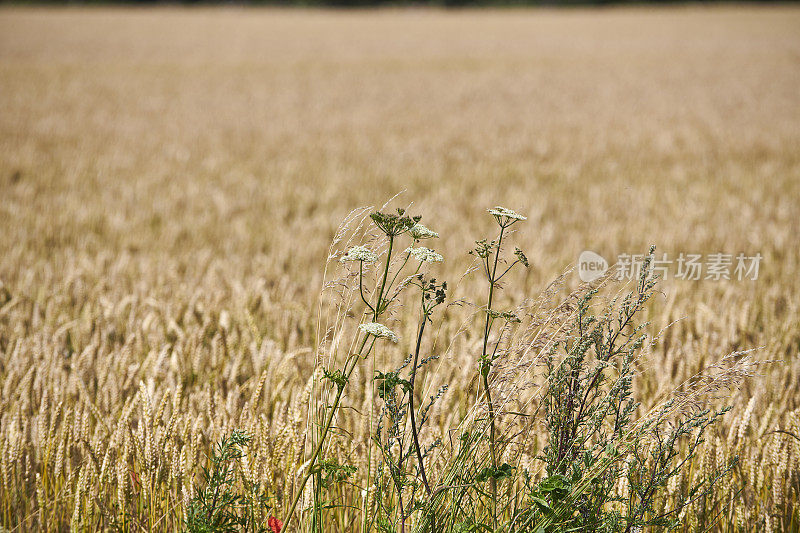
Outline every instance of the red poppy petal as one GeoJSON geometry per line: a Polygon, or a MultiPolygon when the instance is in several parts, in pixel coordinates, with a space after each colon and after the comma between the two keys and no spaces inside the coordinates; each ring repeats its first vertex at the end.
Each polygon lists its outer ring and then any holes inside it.
{"type": "Polygon", "coordinates": [[[275,517],[271,515],[268,520],[268,525],[273,533],[280,533],[283,526],[283,522],[275,517]]]}

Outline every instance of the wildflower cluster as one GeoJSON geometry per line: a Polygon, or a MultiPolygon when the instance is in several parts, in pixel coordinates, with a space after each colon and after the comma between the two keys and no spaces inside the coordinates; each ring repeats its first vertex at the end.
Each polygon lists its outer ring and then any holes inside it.
{"type": "Polygon", "coordinates": [[[443,256],[436,252],[425,247],[410,247],[405,250],[405,253],[421,263],[428,263],[443,262],[443,256]]]}
{"type": "MultiPolygon", "coordinates": [[[[380,407],[368,447],[377,458],[366,479],[362,531],[406,532],[412,518],[414,533],[470,531],[524,531],[562,533],[568,531],[633,532],[649,527],[675,527],[686,507],[703,496],[734,466],[731,462],[711,470],[707,477],[694,476],[687,480],[687,491],[672,508],[660,508],[660,494],[693,458],[705,432],[722,414],[665,403],[635,422],[638,405],[631,394],[636,360],[644,343],[643,325],[634,323],[634,316],[644,308],[655,284],[650,261],[646,261],[636,290],[608,307],[597,317],[589,315],[596,288],[565,306],[552,330],[525,305],[512,312],[495,304],[502,280],[518,265],[527,269],[532,264],[520,247],[506,253],[510,227],[527,217],[500,206],[488,210],[497,225],[497,238],[478,240],[471,252],[485,277],[487,292],[477,314],[482,322],[481,352],[475,354],[478,387],[477,416],[464,421],[455,444],[451,443],[443,466],[430,455],[448,444],[424,431],[432,406],[448,391],[447,383],[439,386],[429,397],[420,396],[419,380],[426,377],[426,365],[438,358],[436,342],[426,342],[426,325],[432,323],[435,309],[446,302],[448,285],[428,275],[422,268],[444,261],[442,255],[418,242],[440,236],[400,209],[395,213],[371,213],[371,218],[386,240],[385,253],[378,255],[365,246],[352,246],[340,261],[358,263],[358,289],[364,312],[344,361],[321,370],[332,400],[324,404],[314,447],[297,485],[285,522],[290,523],[309,479],[313,478],[310,525],[313,531],[324,530],[326,510],[338,506],[335,492],[355,474],[355,467],[322,457],[321,452],[355,367],[376,351],[392,348],[376,340],[401,341],[384,320],[393,304],[409,309],[408,295],[415,295],[419,318],[412,350],[397,368],[374,368],[371,385],[380,407]],[[508,424],[510,387],[501,383],[523,366],[542,372],[535,415],[524,414],[523,431],[511,431],[508,424]],[[526,444],[515,442],[516,435],[531,434],[536,413],[544,416],[544,444],[533,452],[542,469],[519,460],[526,444]],[[542,335],[548,339],[537,360],[509,367],[509,353],[528,353],[542,335]],[[382,262],[372,285],[365,277],[363,263],[382,262]],[[406,234],[413,242],[398,253],[394,242],[406,234]],[[511,341],[518,334],[528,340],[511,341]]],[[[374,364],[388,359],[372,357],[374,364]]]]}
{"type": "Polygon", "coordinates": [[[409,232],[413,239],[417,241],[426,239],[437,238],[439,237],[439,233],[433,231],[421,224],[417,223],[409,230],[409,232]]]}
{"type": "Polygon", "coordinates": [[[359,327],[360,330],[367,334],[377,338],[384,338],[396,343],[398,342],[398,338],[396,334],[383,324],[375,322],[371,322],[369,323],[361,324],[359,327]]]}
{"type": "Polygon", "coordinates": [[[358,261],[367,263],[371,263],[377,261],[377,255],[366,247],[362,246],[354,246],[347,251],[341,258],[340,261],[344,262],[349,261],[358,261]]]}
{"type": "MultiPolygon", "coordinates": [[[[353,246],[341,257],[340,262],[358,262],[358,293],[365,308],[364,313],[372,319],[359,325],[358,331],[361,336],[357,343],[359,349],[347,356],[340,368],[323,368],[323,376],[334,388],[335,393],[324,420],[320,422],[320,431],[308,462],[309,468],[300,480],[299,489],[292,500],[287,517],[287,524],[291,521],[306,484],[311,477],[320,471],[320,453],[333,424],[334,417],[351,375],[359,361],[367,358],[375,347],[375,339],[386,339],[393,343],[399,343],[398,335],[379,320],[407,287],[415,285],[411,280],[418,279],[418,285],[423,287],[423,314],[427,320],[433,307],[444,301],[445,284],[436,285],[434,279],[427,283],[419,273],[423,264],[443,262],[443,257],[433,250],[420,246],[412,246],[405,249],[402,261],[393,264],[395,240],[406,234],[416,243],[424,239],[436,238],[440,234],[420,224],[421,216],[408,216],[404,209],[397,209],[395,213],[372,212],[369,217],[388,241],[380,276],[372,291],[365,287],[364,263],[373,263],[379,260],[378,255],[364,245],[353,246]],[[412,259],[417,263],[416,270],[409,273],[406,268],[412,259]]],[[[414,375],[417,369],[416,357],[411,379],[406,380],[399,377],[399,372],[377,372],[376,379],[379,396],[387,402],[386,411],[394,421],[390,426],[395,428],[400,412],[394,409],[395,387],[402,386],[409,397],[413,396],[414,375]]],[[[417,339],[417,356],[422,338],[423,325],[417,339]]],[[[314,523],[321,506],[317,502],[314,507],[314,523]]],[[[402,457],[396,467],[402,471],[402,457]]],[[[421,451],[417,457],[424,457],[421,451]]]]}
{"type": "Polygon", "coordinates": [[[495,207],[487,210],[490,214],[494,216],[498,224],[502,227],[508,227],[517,222],[527,220],[527,217],[519,214],[512,210],[499,206],[495,206],[495,207]]]}

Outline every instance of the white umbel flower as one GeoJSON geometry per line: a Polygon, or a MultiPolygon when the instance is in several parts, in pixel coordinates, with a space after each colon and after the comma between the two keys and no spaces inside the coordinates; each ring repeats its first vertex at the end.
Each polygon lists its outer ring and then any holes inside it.
{"type": "Polygon", "coordinates": [[[343,255],[340,261],[360,261],[370,263],[377,260],[377,255],[366,247],[362,246],[354,246],[347,251],[345,255],[343,255]]]}
{"type": "Polygon", "coordinates": [[[364,332],[378,338],[384,338],[389,339],[391,342],[398,343],[398,338],[396,334],[384,325],[376,322],[371,322],[362,324],[358,327],[364,332]]]}
{"type": "Polygon", "coordinates": [[[522,221],[527,220],[527,217],[519,214],[514,211],[501,206],[495,206],[494,208],[488,209],[489,213],[496,217],[505,217],[512,220],[517,220],[522,221]]]}
{"type": "Polygon", "coordinates": [[[421,224],[417,223],[412,227],[410,228],[409,233],[415,240],[419,240],[439,237],[438,233],[428,228],[421,224]]]}
{"type": "Polygon", "coordinates": [[[425,247],[410,247],[405,250],[405,253],[409,254],[415,259],[421,262],[431,263],[436,262],[442,262],[444,258],[440,254],[432,250],[425,247]]]}

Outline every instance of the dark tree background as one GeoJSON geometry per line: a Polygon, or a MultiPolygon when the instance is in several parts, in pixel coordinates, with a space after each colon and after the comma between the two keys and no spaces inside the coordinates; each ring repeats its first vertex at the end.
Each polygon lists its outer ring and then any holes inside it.
{"type": "MultiPolygon", "coordinates": [[[[650,2],[639,0],[0,0],[0,4],[47,4],[51,5],[70,4],[117,4],[140,5],[172,4],[229,5],[260,5],[317,7],[321,6],[340,7],[403,6],[461,7],[478,6],[545,6],[549,7],[590,6],[597,6],[621,4],[688,4],[719,3],[721,0],[659,0],[650,2]]],[[[796,3],[800,0],[750,0],[746,3],[796,3]]]]}

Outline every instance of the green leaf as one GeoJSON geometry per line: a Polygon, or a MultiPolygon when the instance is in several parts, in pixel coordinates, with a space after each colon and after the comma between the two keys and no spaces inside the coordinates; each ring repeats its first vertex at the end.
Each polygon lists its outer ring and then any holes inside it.
{"type": "Polygon", "coordinates": [[[513,477],[516,469],[512,465],[505,463],[496,469],[492,467],[485,467],[476,477],[477,482],[483,482],[492,479],[499,480],[513,477]]]}

